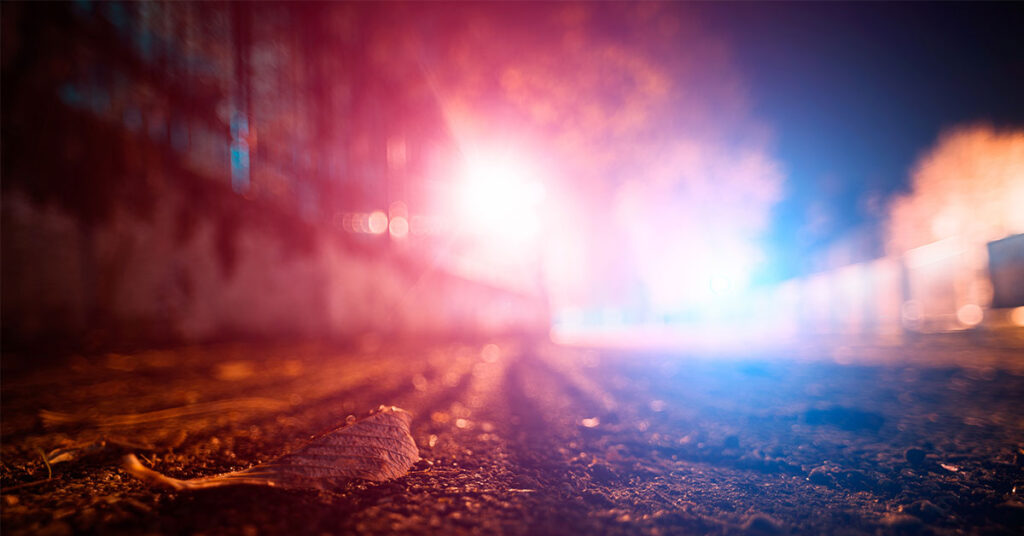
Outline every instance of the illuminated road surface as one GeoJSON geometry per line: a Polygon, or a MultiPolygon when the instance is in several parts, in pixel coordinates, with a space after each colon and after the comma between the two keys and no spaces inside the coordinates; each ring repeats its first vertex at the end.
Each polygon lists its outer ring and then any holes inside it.
{"type": "Polygon", "coordinates": [[[927,529],[1013,531],[1024,519],[1024,379],[1019,351],[1003,349],[907,350],[899,348],[846,350],[847,362],[754,358],[712,359],[655,353],[568,350],[545,344],[498,341],[494,343],[330,350],[315,346],[260,347],[243,345],[70,359],[45,371],[6,357],[3,384],[3,526],[6,534],[87,532],[170,533],[529,533],[884,533],[927,529]],[[156,470],[185,479],[240,469],[273,458],[313,435],[381,405],[395,404],[414,413],[412,432],[424,459],[404,478],[382,484],[355,482],[332,493],[244,487],[177,494],[150,488],[117,470],[119,458],[130,451],[156,470]],[[89,418],[169,409],[184,408],[127,424],[42,426],[38,412],[42,409],[89,418]],[[50,480],[40,455],[62,446],[70,459],[53,464],[50,480]],[[877,358],[866,366],[849,357],[850,351],[877,358]],[[942,358],[939,366],[921,366],[921,355],[942,358]]]}

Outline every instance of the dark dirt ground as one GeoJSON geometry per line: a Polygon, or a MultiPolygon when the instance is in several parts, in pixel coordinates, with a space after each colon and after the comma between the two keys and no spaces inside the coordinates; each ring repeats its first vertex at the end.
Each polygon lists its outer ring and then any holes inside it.
{"type": "Polygon", "coordinates": [[[766,533],[771,534],[1021,534],[1024,528],[1024,352],[1019,349],[923,343],[899,347],[847,347],[782,356],[710,357],[672,353],[581,350],[519,340],[482,344],[381,345],[372,341],[347,350],[317,345],[225,345],[59,359],[40,363],[22,356],[4,356],[2,386],[2,530],[4,534],[132,533],[243,534],[339,533],[694,534],[766,533]],[[315,434],[367,413],[381,404],[397,405],[414,413],[412,432],[423,458],[406,477],[385,483],[354,482],[334,491],[293,491],[247,486],[178,493],[153,489],[120,471],[119,459],[128,452],[169,476],[188,478],[242,469],[280,455],[315,434]],[[75,422],[42,422],[41,410],[77,415],[75,422]],[[42,454],[63,447],[66,459],[52,464],[50,479],[42,454]],[[115,422],[101,417],[171,409],[184,408],[115,422]]]}

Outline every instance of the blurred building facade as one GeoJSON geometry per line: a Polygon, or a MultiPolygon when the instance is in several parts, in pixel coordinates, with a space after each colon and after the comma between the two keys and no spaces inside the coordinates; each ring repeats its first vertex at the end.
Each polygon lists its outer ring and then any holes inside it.
{"type": "Polygon", "coordinates": [[[827,261],[832,267],[809,276],[795,279],[767,292],[766,303],[782,305],[783,315],[792,333],[872,334],[894,340],[904,331],[933,333],[1003,325],[1024,325],[1024,293],[1024,131],[999,131],[986,125],[955,128],[941,136],[934,148],[920,159],[911,176],[912,191],[892,202],[886,229],[885,257],[857,262],[840,262],[856,259],[856,252],[868,252],[867,242],[855,234],[831,248],[827,261]]]}
{"type": "Polygon", "coordinates": [[[984,125],[956,128],[942,135],[933,149],[920,160],[911,175],[912,192],[896,200],[892,207],[889,225],[889,253],[902,256],[906,264],[908,287],[907,313],[916,328],[928,331],[972,327],[984,320],[983,310],[1024,306],[1019,289],[1024,287],[1024,253],[1020,252],[1024,220],[1024,132],[1017,130],[998,130],[984,125]]]}
{"type": "Polygon", "coordinates": [[[6,342],[64,336],[93,340],[200,340],[239,333],[330,334],[382,328],[436,331],[459,325],[545,324],[542,302],[529,284],[472,281],[455,273],[451,242],[432,198],[445,184],[438,172],[455,151],[415,54],[401,48],[393,21],[403,13],[374,4],[83,2],[3,5],[3,325],[6,342]]]}

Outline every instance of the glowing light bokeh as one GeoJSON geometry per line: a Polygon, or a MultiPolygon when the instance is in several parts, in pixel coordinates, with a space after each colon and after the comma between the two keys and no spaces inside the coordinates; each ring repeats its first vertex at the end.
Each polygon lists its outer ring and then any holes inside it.
{"type": "Polygon", "coordinates": [[[1022,307],[1017,307],[1011,310],[1010,317],[1011,321],[1014,325],[1024,327],[1024,306],[1020,306],[1022,307]]]}
{"type": "Polygon", "coordinates": [[[459,190],[459,203],[464,229],[471,234],[519,240],[534,236],[540,229],[540,216],[538,210],[545,196],[545,191],[535,167],[522,157],[514,155],[506,151],[498,152],[482,152],[467,157],[459,190]]]}
{"type": "Polygon", "coordinates": [[[369,232],[373,234],[382,234],[388,230],[388,226],[389,224],[387,215],[382,211],[374,211],[369,216],[367,220],[367,227],[369,232]]]}
{"type": "Polygon", "coordinates": [[[398,239],[405,238],[409,232],[409,222],[404,216],[396,216],[390,220],[388,227],[391,236],[398,239]]]}
{"type": "Polygon", "coordinates": [[[480,356],[482,361],[489,363],[497,362],[501,358],[502,352],[501,348],[497,345],[492,343],[488,343],[482,348],[480,356]]]}
{"type": "Polygon", "coordinates": [[[754,252],[740,247],[728,248],[705,247],[698,243],[674,243],[666,241],[652,262],[641,264],[639,272],[651,307],[657,313],[668,314],[689,310],[705,312],[710,304],[739,298],[748,287],[755,258],[754,252]]]}
{"type": "Polygon", "coordinates": [[[735,291],[736,287],[732,279],[727,276],[721,275],[717,275],[710,277],[709,286],[712,292],[717,295],[727,295],[731,294],[735,291]]]}
{"type": "Polygon", "coordinates": [[[957,311],[956,315],[959,322],[966,326],[976,326],[982,322],[984,314],[982,308],[976,304],[968,304],[960,307],[957,311]]]}

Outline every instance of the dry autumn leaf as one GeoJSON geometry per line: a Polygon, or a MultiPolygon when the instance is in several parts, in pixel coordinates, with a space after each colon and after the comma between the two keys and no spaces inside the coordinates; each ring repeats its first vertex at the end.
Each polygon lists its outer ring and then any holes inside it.
{"type": "Polygon", "coordinates": [[[124,469],[136,477],[157,486],[178,490],[192,490],[242,484],[271,486],[284,488],[327,489],[335,488],[344,482],[353,479],[380,481],[401,477],[420,459],[417,446],[409,431],[412,415],[399,408],[381,406],[374,414],[348,425],[323,434],[292,453],[285,455],[270,463],[258,465],[242,471],[188,480],[170,478],[142,465],[133,454],[124,458],[124,469]]]}

